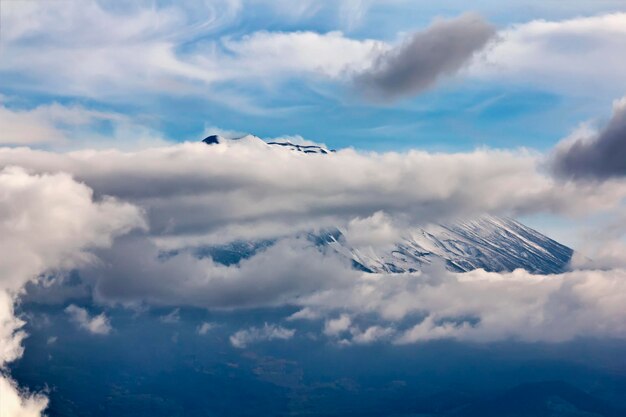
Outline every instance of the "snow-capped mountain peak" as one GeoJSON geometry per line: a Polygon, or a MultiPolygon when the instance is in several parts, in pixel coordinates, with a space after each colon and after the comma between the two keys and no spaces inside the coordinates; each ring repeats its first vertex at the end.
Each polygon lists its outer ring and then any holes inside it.
{"type": "Polygon", "coordinates": [[[202,140],[202,142],[208,145],[213,145],[230,142],[229,141],[243,142],[247,141],[255,143],[261,143],[271,147],[307,154],[329,154],[335,152],[335,150],[324,147],[325,146],[309,143],[298,143],[285,139],[275,139],[267,142],[257,136],[251,135],[247,135],[236,138],[228,138],[218,135],[211,135],[202,140]]]}

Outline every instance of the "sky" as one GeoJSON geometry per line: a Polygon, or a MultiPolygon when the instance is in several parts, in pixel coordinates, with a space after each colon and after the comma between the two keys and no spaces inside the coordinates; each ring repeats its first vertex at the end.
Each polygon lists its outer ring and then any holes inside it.
{"type": "Polygon", "coordinates": [[[579,1],[565,6],[560,2],[475,2],[469,12],[463,2],[350,1],[328,2],[235,1],[155,2],[36,1],[32,4],[9,0],[3,2],[1,86],[4,124],[20,116],[24,123],[37,122],[42,130],[35,140],[4,135],[3,141],[51,146],[81,147],[86,141],[103,146],[114,137],[120,146],[132,147],[139,142],[198,140],[208,130],[221,130],[254,134],[266,138],[297,135],[335,148],[350,147],[381,151],[417,148],[438,151],[465,151],[481,146],[501,148],[530,147],[544,152],[583,124],[603,121],[624,80],[623,62],[613,53],[624,41],[622,1],[579,1]],[[455,18],[472,11],[494,30],[488,49],[420,86],[414,93],[385,99],[368,95],[366,86],[355,81],[359,72],[372,62],[379,50],[402,46],[414,34],[423,32],[436,20],[455,18]],[[578,54],[589,54],[583,63],[578,54]],[[577,45],[576,54],[567,45],[577,45]]]}
{"type": "MultiPolygon", "coordinates": [[[[546,363],[537,374],[566,381],[570,375],[554,364],[562,357],[569,373],[592,369],[603,387],[592,393],[618,408],[626,405],[616,399],[626,383],[623,361],[602,351],[623,351],[626,334],[626,205],[626,58],[626,4],[622,1],[476,1],[414,1],[340,0],[336,1],[202,0],[194,1],[0,0],[0,381],[0,416],[30,416],[82,415],[91,408],[61,411],[86,395],[113,397],[98,382],[124,370],[130,357],[141,372],[158,374],[177,361],[145,367],[139,351],[157,360],[165,343],[209,366],[226,395],[235,372],[255,394],[285,389],[313,398],[320,386],[349,387],[335,367],[347,349],[369,363],[379,354],[391,364],[404,354],[418,370],[438,342],[446,344],[464,376],[479,361],[486,370],[495,366],[483,349],[495,349],[505,363],[546,363]],[[421,271],[364,273],[335,251],[320,249],[310,239],[337,227],[357,252],[392,251],[393,245],[416,228],[488,215],[513,217],[574,248],[574,258],[560,274],[540,274],[522,270],[453,272],[436,263],[421,271]],[[258,373],[271,359],[315,378],[292,385],[258,373]],[[206,255],[208,249],[234,243],[247,255],[231,264],[206,255]],[[324,148],[326,154],[307,154],[267,144],[270,140],[324,148]],[[80,367],[88,393],[64,379],[69,364],[80,367]],[[320,370],[307,345],[325,352],[320,370]],[[200,140],[214,133],[225,139],[209,147],[200,140]],[[129,340],[138,351],[117,357],[129,340]],[[204,349],[227,358],[221,362],[200,353],[204,349]],[[588,352],[576,359],[563,352],[588,352]],[[72,357],[86,357],[81,366],[72,357]]],[[[383,379],[398,389],[393,372],[379,369],[359,382],[383,379]]],[[[501,381],[481,380],[490,389],[528,381],[509,375],[501,381]]],[[[457,387],[452,375],[433,395],[457,387]]],[[[192,381],[201,367],[179,369],[192,381]]],[[[412,390],[424,382],[405,375],[412,390]]],[[[395,394],[410,398],[414,392],[404,388],[395,394]]],[[[594,385],[582,377],[578,390],[594,385]]],[[[358,375],[360,366],[344,369],[358,375]]],[[[562,394],[571,389],[550,386],[562,394]]]]}

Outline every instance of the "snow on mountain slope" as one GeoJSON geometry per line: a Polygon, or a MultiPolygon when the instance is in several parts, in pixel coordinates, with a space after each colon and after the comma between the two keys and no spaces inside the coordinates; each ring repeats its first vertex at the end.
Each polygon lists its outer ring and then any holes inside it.
{"type": "Polygon", "coordinates": [[[351,256],[356,263],[373,272],[406,272],[419,270],[426,264],[431,264],[435,258],[444,261],[449,270],[460,272],[481,268],[490,271],[502,272],[522,268],[534,273],[544,274],[563,272],[574,253],[571,249],[512,219],[493,216],[482,216],[476,219],[456,222],[445,225],[439,224],[411,230],[389,252],[371,249],[351,249],[342,235],[328,244],[339,252],[351,256]]]}

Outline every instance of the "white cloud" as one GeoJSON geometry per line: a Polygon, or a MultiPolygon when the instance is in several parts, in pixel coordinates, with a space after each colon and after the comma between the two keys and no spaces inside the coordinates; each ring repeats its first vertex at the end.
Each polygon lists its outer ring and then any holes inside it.
{"type": "MultiPolygon", "coordinates": [[[[94,285],[96,298],[102,302],[234,309],[239,308],[290,305],[305,309],[291,318],[334,320],[339,310],[353,319],[344,335],[350,343],[364,343],[378,339],[402,342],[452,337],[464,340],[499,340],[511,337],[526,340],[564,341],[579,336],[622,337],[623,312],[618,308],[622,271],[578,271],[556,276],[534,276],[521,271],[499,275],[479,271],[458,275],[430,270],[421,274],[375,275],[352,271],[346,260],[330,251],[323,253],[305,239],[281,238],[295,232],[333,226],[359,229],[365,221],[376,237],[381,227],[386,237],[385,216],[410,224],[486,212],[507,213],[539,212],[572,213],[615,209],[626,192],[624,181],[614,180],[598,184],[560,182],[541,171],[541,157],[523,151],[509,152],[486,150],[455,154],[434,154],[416,151],[379,154],[343,150],[331,155],[300,155],[250,139],[210,146],[190,143],[133,152],[85,151],[62,154],[24,149],[0,149],[0,165],[24,165],[35,172],[67,171],[86,184],[81,186],[63,174],[32,177],[19,170],[5,170],[5,175],[15,175],[24,183],[50,180],[50,201],[80,207],[83,201],[91,202],[91,186],[97,195],[113,195],[143,208],[148,215],[151,231],[117,241],[113,248],[97,250],[102,263],[82,268],[81,274],[94,285]],[[278,243],[235,265],[227,266],[194,256],[188,248],[200,243],[227,242],[235,238],[254,239],[264,237],[279,238],[278,243]],[[358,317],[364,314],[375,314],[381,321],[363,327],[358,317]],[[414,314],[430,318],[404,327],[398,323],[414,314]],[[162,247],[179,250],[177,256],[160,257],[162,247]],[[78,190],[82,197],[75,203],[72,197],[78,190]]],[[[96,215],[109,208],[120,217],[119,225],[127,225],[129,216],[139,225],[142,219],[136,208],[106,198],[99,202],[86,232],[76,215],[59,217],[70,225],[48,229],[47,222],[36,228],[50,238],[93,242],[106,247],[112,215],[96,215]],[[105,231],[89,235],[101,223],[105,231]]],[[[17,217],[27,207],[50,207],[50,202],[33,205],[28,197],[13,192],[4,201],[17,217]]],[[[79,246],[71,248],[69,260],[90,258],[79,246]]],[[[39,216],[59,215],[46,209],[31,212],[33,228],[39,216]]],[[[9,243],[20,239],[17,229],[4,231],[9,243]]],[[[18,265],[36,266],[37,258],[18,261],[18,265]]],[[[42,241],[41,253],[58,248],[42,241]]]]}
{"type": "Polygon", "coordinates": [[[200,335],[204,335],[208,334],[211,330],[215,329],[218,326],[214,323],[208,322],[203,322],[202,324],[197,327],[197,333],[200,335]]]}
{"type": "Polygon", "coordinates": [[[89,147],[106,148],[114,146],[118,149],[133,149],[150,146],[164,145],[168,142],[158,133],[149,127],[140,124],[119,113],[91,110],[78,105],[63,105],[56,103],[42,105],[28,109],[19,109],[8,106],[12,100],[0,100],[0,125],[4,128],[0,137],[0,145],[29,145],[52,146],[56,149],[73,149],[89,147]],[[100,133],[98,129],[103,123],[110,127],[110,132],[106,134],[100,133]]]}
{"type": "Polygon", "coordinates": [[[363,70],[368,67],[376,56],[389,48],[384,42],[370,40],[354,40],[346,37],[340,32],[330,32],[323,34],[312,32],[257,32],[237,40],[223,39],[223,46],[236,57],[233,63],[225,60],[231,69],[227,76],[239,78],[256,78],[260,75],[270,76],[307,73],[332,78],[348,77],[350,72],[363,70]],[[254,72],[249,72],[249,68],[254,68],[254,72]]]}
{"type": "MultiPolygon", "coordinates": [[[[318,293],[300,301],[301,305],[325,311],[327,315],[339,309],[349,312],[353,318],[377,316],[382,322],[376,333],[392,336],[395,343],[412,343],[444,338],[480,342],[507,340],[558,342],[570,340],[580,337],[626,338],[626,312],[622,307],[626,301],[626,270],[616,269],[607,271],[580,270],[559,275],[539,276],[520,270],[509,273],[489,273],[479,270],[461,274],[441,270],[411,274],[381,275],[365,274],[349,289],[318,293]],[[392,332],[389,328],[414,319],[414,324],[405,330],[392,332]]],[[[359,336],[359,331],[353,331],[353,336],[359,336]]]]}
{"type": "Polygon", "coordinates": [[[169,313],[165,315],[160,317],[160,321],[167,324],[174,324],[180,322],[180,309],[176,308],[169,313]]]}
{"type": "Polygon", "coordinates": [[[114,237],[127,232],[132,228],[144,226],[142,215],[136,207],[121,203],[111,198],[104,198],[97,202],[93,200],[92,190],[65,174],[45,175],[32,175],[19,168],[5,168],[0,171],[0,211],[4,220],[0,225],[0,311],[0,395],[2,399],[0,411],[4,414],[14,416],[40,416],[48,403],[44,396],[22,392],[5,372],[6,364],[19,358],[22,353],[21,341],[27,335],[20,330],[24,322],[15,316],[13,305],[28,282],[36,280],[39,275],[51,271],[74,268],[93,261],[90,250],[110,245],[114,237]]]}
{"type": "Polygon", "coordinates": [[[178,43],[198,35],[210,33],[232,19],[240,9],[238,2],[227,0],[223,1],[203,2],[202,6],[182,3],[157,8],[150,5],[128,6],[121,12],[102,7],[98,1],[89,0],[67,4],[63,7],[47,2],[11,2],[3,7],[3,60],[0,66],[2,71],[15,75],[20,75],[20,79],[27,87],[87,96],[109,96],[132,90],[180,92],[190,90],[190,86],[180,81],[188,79],[210,82],[214,77],[211,72],[188,63],[176,55],[175,49],[178,43]]]}
{"type": "Polygon", "coordinates": [[[304,308],[299,310],[294,313],[287,318],[288,321],[303,320],[312,320],[320,318],[320,313],[310,308],[306,307],[304,308]]]}
{"type": "Polygon", "coordinates": [[[82,270],[84,278],[93,281],[96,298],[103,302],[129,304],[143,303],[168,306],[187,305],[208,308],[232,309],[246,307],[257,307],[283,305],[301,296],[325,289],[340,288],[350,277],[358,274],[347,269],[347,261],[337,256],[325,256],[307,241],[295,239],[282,240],[248,260],[241,261],[239,265],[226,266],[214,263],[210,258],[200,259],[187,252],[165,259],[159,258],[159,251],[143,239],[131,239],[117,244],[110,250],[98,252],[106,266],[82,270]]]}
{"type": "Polygon", "coordinates": [[[14,417],[41,417],[48,404],[48,400],[45,396],[37,394],[33,394],[26,392],[18,387],[15,382],[1,374],[0,379],[0,397],[2,400],[0,404],[0,411],[3,416],[14,417]]]}
{"type": "Polygon", "coordinates": [[[250,327],[250,328],[238,331],[230,336],[229,340],[233,347],[243,349],[251,344],[265,341],[278,340],[287,340],[292,338],[295,334],[295,330],[286,328],[272,324],[265,323],[263,327],[250,327]]]}
{"type": "Polygon", "coordinates": [[[65,311],[71,318],[71,319],[83,329],[93,334],[102,335],[106,335],[110,333],[112,329],[109,318],[103,313],[92,317],[87,310],[72,304],[67,307],[65,311]]]}
{"type": "Polygon", "coordinates": [[[331,319],[326,321],[324,327],[324,333],[329,336],[338,336],[349,329],[352,322],[350,316],[346,314],[342,314],[339,318],[331,319]]]}
{"type": "Polygon", "coordinates": [[[396,225],[394,219],[382,211],[379,211],[366,218],[357,217],[349,221],[344,234],[350,245],[355,247],[370,246],[386,246],[398,242],[402,234],[401,230],[396,225]]]}
{"type": "MultiPolygon", "coordinates": [[[[249,33],[242,37],[215,36],[216,31],[232,22],[245,7],[238,1],[203,2],[195,5],[187,2],[155,6],[142,3],[119,12],[103,7],[95,0],[70,3],[61,9],[51,2],[9,2],[3,10],[3,59],[0,63],[0,73],[11,79],[12,87],[106,100],[129,96],[129,92],[140,92],[144,94],[197,95],[243,111],[258,112],[264,111],[240,90],[229,89],[228,83],[235,81],[240,85],[266,86],[275,91],[276,85],[292,78],[337,82],[347,84],[359,73],[390,99],[410,91],[416,93],[429,86],[444,73],[456,73],[483,43],[481,35],[473,45],[469,45],[472,35],[460,36],[463,42],[455,42],[455,48],[428,48],[430,29],[406,37],[409,41],[395,45],[375,39],[353,39],[338,31],[319,33],[309,31],[249,33]],[[393,66],[377,65],[391,57],[406,57],[393,60],[393,66]],[[430,60],[433,51],[451,50],[430,60]]],[[[499,31],[499,40],[490,46],[468,72],[473,76],[489,80],[521,81],[560,91],[614,94],[614,86],[624,84],[626,70],[618,52],[626,47],[625,12],[556,21],[536,20],[507,27],[499,31]]],[[[345,0],[336,7],[338,16],[348,30],[358,24],[369,7],[368,1],[345,0]]],[[[281,3],[271,5],[280,13],[292,12],[296,18],[317,13],[321,8],[314,2],[301,3],[298,8],[281,3]]],[[[456,20],[457,28],[472,27],[466,16],[456,20]]],[[[450,37],[437,34],[434,39],[444,41],[450,37]]]]}
{"type": "Polygon", "coordinates": [[[376,325],[366,328],[364,332],[357,328],[351,329],[352,335],[351,342],[358,344],[369,344],[390,338],[395,332],[394,328],[389,328],[376,325]]]}
{"type": "Polygon", "coordinates": [[[566,93],[595,95],[602,94],[614,96],[616,86],[624,85],[626,81],[626,62],[618,52],[626,49],[626,13],[613,13],[587,17],[580,17],[559,21],[536,20],[511,26],[500,32],[498,41],[485,51],[483,60],[476,61],[470,72],[475,75],[489,79],[498,79],[510,82],[519,81],[566,93]]]}
{"type": "MultiPolygon", "coordinates": [[[[225,38],[198,43],[192,50],[182,53],[178,51],[183,43],[206,36],[233,20],[242,6],[236,1],[203,2],[201,6],[192,7],[188,4],[178,3],[160,7],[129,7],[120,14],[103,7],[96,1],[90,0],[70,4],[60,8],[48,2],[12,2],[3,7],[3,35],[1,41],[4,58],[0,64],[0,72],[10,75],[16,84],[35,90],[96,98],[110,98],[136,91],[173,94],[200,94],[205,97],[215,83],[236,79],[250,78],[258,81],[291,73],[337,77],[348,67],[363,65],[381,42],[348,39],[338,32],[319,34],[311,32],[275,33],[260,32],[238,39],[225,38]]],[[[219,99],[236,106],[241,104],[241,99],[222,91],[219,99]]]]}

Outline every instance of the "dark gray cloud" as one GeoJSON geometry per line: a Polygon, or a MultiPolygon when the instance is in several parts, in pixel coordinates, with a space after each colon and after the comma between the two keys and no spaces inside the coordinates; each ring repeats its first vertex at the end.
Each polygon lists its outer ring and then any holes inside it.
{"type": "Polygon", "coordinates": [[[382,53],[375,59],[372,66],[355,77],[355,84],[368,98],[377,101],[390,101],[417,93],[431,87],[442,76],[455,74],[468,62],[476,52],[483,48],[496,33],[494,27],[477,14],[468,13],[454,19],[437,21],[424,31],[416,33],[403,43],[397,47],[382,53]]]}
{"type": "Polygon", "coordinates": [[[556,150],[552,162],[553,167],[556,173],[564,177],[577,178],[604,179],[626,175],[626,99],[623,98],[614,105],[613,115],[605,127],[596,134],[564,142],[556,150]]]}

